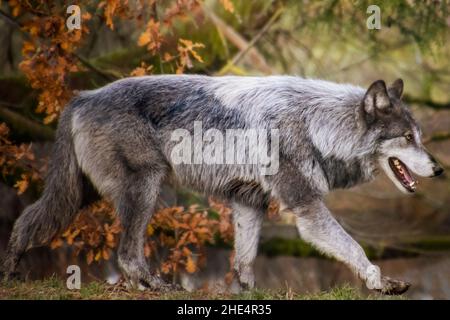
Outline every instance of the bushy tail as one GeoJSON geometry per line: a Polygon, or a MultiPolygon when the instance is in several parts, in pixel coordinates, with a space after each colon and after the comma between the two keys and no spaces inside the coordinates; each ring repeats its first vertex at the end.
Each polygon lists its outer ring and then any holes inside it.
{"type": "Polygon", "coordinates": [[[27,249],[48,243],[57,233],[65,229],[73,220],[81,205],[82,199],[82,173],[78,165],[75,154],[71,131],[72,127],[71,122],[72,106],[68,105],[60,117],[48,173],[46,178],[44,191],[40,198],[34,203],[27,207],[15,223],[9,242],[3,267],[5,274],[8,275],[15,271],[21,256],[27,249]]]}

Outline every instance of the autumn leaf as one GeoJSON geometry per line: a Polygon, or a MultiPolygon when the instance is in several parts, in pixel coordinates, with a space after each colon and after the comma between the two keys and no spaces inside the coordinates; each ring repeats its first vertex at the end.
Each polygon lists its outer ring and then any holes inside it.
{"type": "Polygon", "coordinates": [[[182,45],[183,50],[184,50],[189,53],[198,61],[202,63],[204,62],[200,55],[193,49],[199,48],[203,48],[205,47],[204,44],[200,43],[193,43],[192,41],[183,39],[180,38],[179,40],[182,45]]]}
{"type": "Polygon", "coordinates": [[[142,62],[140,67],[135,68],[130,74],[132,76],[144,76],[150,74],[153,68],[153,66],[152,65],[148,66],[145,62],[142,62]]]}
{"type": "Polygon", "coordinates": [[[92,249],[90,250],[89,250],[86,256],[87,264],[89,265],[93,262],[94,258],[94,253],[92,249]]]}
{"type": "Polygon", "coordinates": [[[145,257],[150,257],[152,252],[152,249],[150,244],[149,243],[145,243],[144,246],[144,253],[145,257]]]}
{"type": "Polygon", "coordinates": [[[111,233],[107,233],[106,235],[106,239],[107,243],[110,243],[114,241],[114,235],[111,233]]]}
{"type": "Polygon", "coordinates": [[[162,36],[160,33],[160,23],[155,21],[154,19],[150,19],[147,24],[145,31],[139,36],[138,41],[138,45],[141,46],[146,46],[148,51],[152,53],[153,55],[161,46],[162,40],[162,36]]]}
{"type": "Polygon", "coordinates": [[[169,62],[173,60],[174,58],[170,53],[166,52],[165,52],[163,56],[163,61],[165,62],[169,62]]]}
{"type": "Polygon", "coordinates": [[[187,257],[191,256],[192,254],[192,252],[189,248],[185,247],[182,249],[182,253],[187,257]]]}
{"type": "Polygon", "coordinates": [[[103,248],[102,253],[102,258],[105,260],[109,260],[110,256],[109,249],[107,248],[103,248]]]}
{"type": "Polygon", "coordinates": [[[9,0],[8,3],[12,10],[12,14],[15,18],[16,17],[21,13],[21,4],[19,0],[9,0]]]}
{"type": "Polygon", "coordinates": [[[185,268],[188,273],[193,273],[197,271],[197,266],[191,256],[190,255],[187,259],[186,266],[186,268],[185,268]]]}
{"type": "Polygon", "coordinates": [[[96,262],[100,261],[100,260],[102,257],[102,250],[98,250],[96,254],[94,259],[96,262]]]}
{"type": "Polygon", "coordinates": [[[23,174],[21,176],[21,180],[17,181],[14,186],[14,187],[18,189],[18,193],[19,195],[24,193],[27,189],[29,185],[29,181],[27,175],[23,174]]]}
{"type": "Polygon", "coordinates": [[[195,43],[190,40],[180,38],[179,43],[177,49],[179,53],[179,58],[177,64],[177,68],[176,73],[179,74],[184,72],[185,68],[191,69],[194,66],[190,57],[192,56],[197,61],[202,63],[204,62],[200,55],[197,53],[196,49],[204,48],[205,46],[201,43],[195,43]]]}
{"type": "Polygon", "coordinates": [[[44,118],[43,123],[45,124],[49,124],[53,122],[57,117],[58,115],[55,113],[53,113],[49,115],[44,118]]]}
{"type": "Polygon", "coordinates": [[[113,16],[120,2],[120,0],[105,0],[107,1],[102,1],[99,5],[99,7],[104,7],[104,14],[106,21],[106,25],[112,30],[114,30],[113,16]]]}
{"type": "Polygon", "coordinates": [[[151,40],[151,36],[149,32],[146,31],[141,34],[138,39],[138,45],[140,46],[144,46],[148,44],[151,40]]]}
{"type": "Polygon", "coordinates": [[[54,249],[58,248],[62,246],[64,242],[59,238],[56,238],[52,240],[50,244],[50,248],[53,249],[54,249]]]}
{"type": "Polygon", "coordinates": [[[147,229],[147,234],[148,236],[152,236],[154,233],[154,229],[151,224],[148,224],[147,229]]]}
{"type": "Polygon", "coordinates": [[[161,272],[165,273],[163,274],[167,274],[171,271],[172,267],[171,269],[171,264],[166,262],[167,263],[163,263],[161,267],[161,272]]]}
{"type": "Polygon", "coordinates": [[[85,12],[84,14],[83,12],[82,19],[85,20],[86,20],[86,21],[91,19],[92,17],[92,16],[89,12],[85,12]]]}
{"type": "Polygon", "coordinates": [[[234,13],[235,9],[234,10],[234,5],[231,0],[220,0],[221,3],[225,10],[231,13],[234,13]]]}
{"type": "Polygon", "coordinates": [[[229,286],[230,285],[231,285],[234,279],[234,276],[235,274],[233,270],[228,271],[225,275],[224,280],[225,284],[229,286]]]}
{"type": "Polygon", "coordinates": [[[34,52],[35,52],[36,48],[34,44],[32,42],[28,41],[24,41],[22,48],[22,54],[25,56],[34,52]]]}
{"type": "Polygon", "coordinates": [[[274,200],[275,199],[271,199],[269,203],[268,211],[268,215],[269,219],[274,220],[279,220],[280,218],[280,206],[279,202],[274,200]]]}

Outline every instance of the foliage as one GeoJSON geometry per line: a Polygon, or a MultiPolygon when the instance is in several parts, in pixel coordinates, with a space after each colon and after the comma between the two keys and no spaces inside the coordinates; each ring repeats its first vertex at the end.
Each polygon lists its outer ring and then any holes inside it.
{"type": "Polygon", "coordinates": [[[44,123],[48,124],[55,120],[72,94],[66,80],[67,74],[78,70],[76,59],[73,54],[81,42],[83,35],[89,32],[85,22],[92,17],[88,12],[82,15],[82,28],[68,31],[66,27],[65,6],[50,5],[44,0],[31,3],[27,1],[18,1],[14,0],[9,2],[14,17],[21,17],[21,28],[28,38],[23,43],[22,50],[23,60],[20,64],[20,68],[27,77],[32,87],[40,91],[38,108],[35,110],[39,113],[46,113],[44,123]]]}
{"type": "Polygon", "coordinates": [[[178,207],[166,208],[157,212],[148,226],[147,231],[148,241],[145,247],[145,252],[146,256],[151,256],[160,261],[161,269],[162,273],[166,274],[170,273],[175,274],[182,268],[189,273],[194,273],[205,264],[205,246],[214,243],[216,239],[220,239],[225,242],[231,241],[233,233],[230,210],[220,203],[210,199],[210,207],[202,209],[196,205],[192,205],[188,208],[178,207]],[[161,257],[160,252],[165,248],[171,248],[168,257],[161,257]],[[211,212],[212,210],[218,214],[215,217],[211,212]]]}
{"type": "MultiPolygon", "coordinates": [[[[92,18],[92,14],[88,12],[82,13],[81,29],[68,30],[66,26],[66,6],[57,3],[41,0],[31,3],[27,1],[13,0],[9,2],[13,16],[17,18],[27,39],[23,43],[22,50],[23,60],[20,65],[20,69],[27,77],[32,87],[40,92],[38,106],[35,112],[47,114],[44,120],[45,125],[55,121],[66,103],[74,93],[70,88],[68,81],[69,74],[80,70],[80,61],[75,52],[82,44],[83,37],[90,32],[88,23],[92,18]]],[[[155,16],[157,16],[155,6],[157,1],[141,1],[135,8],[128,1],[118,0],[99,1],[96,9],[103,10],[104,24],[114,31],[114,19],[126,19],[139,25],[142,21],[143,17],[140,12],[148,7],[153,8],[155,16]]],[[[199,62],[203,62],[202,57],[194,50],[205,46],[199,43],[194,43],[190,40],[180,39],[180,43],[177,49],[179,60],[175,60],[173,55],[165,51],[164,62],[177,64],[177,73],[182,73],[188,68],[192,68],[191,55],[199,62]]],[[[155,17],[151,17],[147,23],[145,29],[138,38],[137,44],[145,47],[151,55],[159,54],[164,37],[160,22],[155,17]]],[[[181,0],[166,9],[162,19],[168,32],[174,19],[183,16],[187,10],[191,10],[200,3],[195,0],[181,0]]],[[[147,74],[152,68],[141,66],[131,72],[131,75],[140,75],[147,74]]],[[[76,1],[72,4],[82,4],[76,1]]]]}
{"type": "Polygon", "coordinates": [[[107,260],[111,257],[111,250],[117,246],[118,240],[118,236],[120,232],[120,222],[117,218],[111,205],[104,201],[99,201],[82,210],[75,220],[63,234],[52,241],[50,247],[53,249],[60,247],[64,242],[75,248],[75,254],[78,255],[83,249],[86,253],[86,258],[88,265],[94,261],[107,260]]]}
{"type": "MultiPolygon", "coordinates": [[[[192,274],[205,264],[205,246],[213,243],[218,239],[224,242],[231,242],[233,235],[233,229],[231,221],[231,210],[221,203],[210,199],[210,207],[201,209],[195,204],[187,208],[181,207],[172,207],[164,208],[156,212],[148,225],[146,232],[147,240],[144,247],[145,256],[155,259],[159,266],[162,273],[176,275],[182,270],[192,274]]],[[[52,240],[50,246],[54,249],[66,244],[74,247],[76,256],[82,251],[86,254],[87,264],[104,260],[108,260],[111,256],[111,251],[116,248],[121,229],[120,222],[111,205],[104,201],[99,201],[81,211],[76,219],[64,233],[52,240]]]]}
{"type": "Polygon", "coordinates": [[[28,187],[31,181],[37,182],[41,182],[40,173],[43,169],[43,167],[39,168],[35,166],[39,163],[35,159],[34,154],[31,149],[31,145],[22,143],[18,145],[13,144],[9,139],[9,129],[5,123],[0,123],[0,163],[1,173],[3,177],[12,176],[19,176],[14,186],[17,188],[18,194],[24,193],[28,187]]]}

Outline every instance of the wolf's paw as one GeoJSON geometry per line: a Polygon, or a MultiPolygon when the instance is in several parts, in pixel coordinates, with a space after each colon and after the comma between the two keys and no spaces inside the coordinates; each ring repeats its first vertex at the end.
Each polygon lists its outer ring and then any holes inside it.
{"type": "Polygon", "coordinates": [[[184,288],[176,284],[172,284],[161,281],[152,281],[151,286],[147,280],[141,280],[137,283],[125,278],[122,278],[115,286],[120,287],[127,291],[132,290],[146,291],[155,292],[160,292],[164,293],[176,291],[184,291],[184,288]]]}
{"type": "Polygon", "coordinates": [[[164,292],[183,291],[185,291],[185,290],[181,285],[177,284],[167,283],[165,283],[158,287],[158,288],[159,291],[164,292]]]}
{"type": "Polygon", "coordinates": [[[252,290],[254,286],[247,283],[239,282],[239,286],[240,292],[246,292],[252,290]]]}
{"type": "Polygon", "coordinates": [[[183,291],[184,289],[183,287],[177,284],[168,283],[163,280],[158,276],[154,275],[148,275],[148,274],[143,277],[139,277],[137,281],[128,281],[127,288],[132,288],[137,289],[143,291],[147,290],[161,292],[183,291]]]}
{"type": "Polygon", "coordinates": [[[252,267],[248,265],[244,265],[239,268],[235,269],[233,275],[235,279],[236,279],[239,286],[239,292],[244,292],[249,291],[254,288],[255,284],[255,279],[252,267]]]}
{"type": "Polygon", "coordinates": [[[381,279],[382,285],[382,289],[376,289],[383,294],[388,295],[400,295],[406,292],[409,288],[411,284],[410,283],[399,280],[392,279],[388,277],[383,276],[381,279]]]}
{"type": "Polygon", "coordinates": [[[184,291],[184,288],[178,284],[170,283],[166,282],[159,277],[154,275],[150,282],[146,280],[140,280],[140,289],[142,290],[146,290],[146,289],[154,291],[163,292],[184,291]]]}

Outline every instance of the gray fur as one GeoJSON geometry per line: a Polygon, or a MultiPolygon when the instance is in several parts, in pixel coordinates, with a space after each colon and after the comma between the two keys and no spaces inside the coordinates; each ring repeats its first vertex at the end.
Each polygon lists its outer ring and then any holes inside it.
{"type": "Polygon", "coordinates": [[[264,211],[252,208],[235,202],[232,206],[234,219],[235,241],[235,246],[236,250],[234,258],[234,269],[236,270],[240,284],[244,288],[253,288],[254,284],[253,263],[257,253],[258,244],[260,231],[263,219],[264,211]]]}
{"type": "Polygon", "coordinates": [[[40,199],[31,205],[27,207],[15,223],[9,242],[3,267],[7,275],[15,270],[23,253],[29,248],[42,245],[47,243],[60,231],[66,229],[73,220],[81,205],[83,200],[82,187],[83,189],[82,173],[77,163],[74,152],[70,129],[71,115],[69,115],[74,104],[66,106],[66,113],[61,116],[57,132],[58,139],[55,141],[53,156],[45,183],[46,187],[40,199]]]}
{"type": "Polygon", "coordinates": [[[100,194],[113,202],[124,227],[119,253],[119,263],[125,275],[134,285],[143,284],[161,288],[162,282],[148,271],[143,252],[144,227],[151,217],[161,185],[165,180],[172,180],[198,191],[230,201],[233,205],[236,231],[236,255],[235,266],[241,284],[252,288],[254,281],[251,266],[256,255],[262,213],[267,209],[269,198],[273,197],[297,214],[300,234],[324,252],[346,263],[371,288],[383,290],[388,284],[380,276],[379,268],[371,264],[360,247],[335,221],[322,202],[328,192],[337,188],[348,188],[373,179],[381,161],[388,158],[391,148],[400,154],[406,150],[411,158],[428,159],[425,164],[416,163],[415,168],[429,175],[439,167],[420,144],[420,132],[408,109],[400,100],[403,83],[397,82],[387,89],[383,81],[377,81],[367,90],[356,86],[284,76],[262,77],[217,77],[168,75],[130,78],[117,81],[98,90],[83,92],[65,109],[60,120],[54,152],[44,194],[36,203],[28,207],[16,223],[11,238],[5,268],[7,273],[12,272],[25,249],[48,240],[70,223],[81,204],[82,192],[82,173],[87,176],[100,194]],[[194,121],[202,121],[204,131],[213,127],[222,132],[228,129],[280,129],[279,171],[273,175],[262,175],[256,164],[172,164],[170,154],[175,145],[170,136],[174,130],[182,128],[193,132],[194,121]],[[402,135],[409,130],[415,133],[415,145],[402,146],[402,135]]]}

